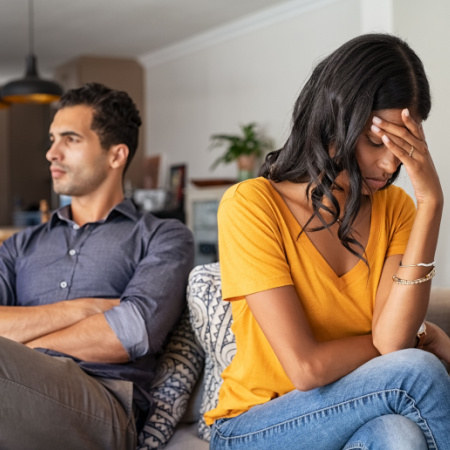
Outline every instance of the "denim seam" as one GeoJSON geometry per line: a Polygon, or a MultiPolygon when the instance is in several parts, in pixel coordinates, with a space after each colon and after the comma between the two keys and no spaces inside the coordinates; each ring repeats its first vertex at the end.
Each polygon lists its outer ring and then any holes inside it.
{"type": "MultiPolygon", "coordinates": [[[[337,404],[301,415],[280,423],[252,432],[235,436],[227,437],[220,433],[220,428],[221,424],[215,427],[215,429],[220,438],[227,440],[239,439],[262,433],[269,430],[301,420],[314,415],[339,408],[346,405],[368,398],[382,394],[399,393],[403,395],[410,400],[414,409],[423,423],[428,433],[424,433],[428,446],[433,445],[429,450],[433,450],[438,448],[434,438],[426,420],[422,416],[419,409],[416,404],[416,402],[406,391],[399,389],[391,389],[389,390],[385,390],[379,391],[359,397],[354,398],[337,404]],[[430,444],[429,440],[433,441],[430,444]]],[[[423,430],[419,424],[419,427],[423,430]]]]}
{"type": "Polygon", "coordinates": [[[364,443],[360,442],[355,442],[350,445],[352,446],[345,446],[343,450],[368,450],[364,443]]]}

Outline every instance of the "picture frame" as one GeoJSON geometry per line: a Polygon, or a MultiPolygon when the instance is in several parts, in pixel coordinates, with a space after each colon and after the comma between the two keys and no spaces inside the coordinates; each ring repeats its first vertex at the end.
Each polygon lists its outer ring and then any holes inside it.
{"type": "Polygon", "coordinates": [[[184,209],[184,192],[186,181],[186,165],[184,164],[170,166],[169,171],[169,202],[168,209],[184,209]]]}

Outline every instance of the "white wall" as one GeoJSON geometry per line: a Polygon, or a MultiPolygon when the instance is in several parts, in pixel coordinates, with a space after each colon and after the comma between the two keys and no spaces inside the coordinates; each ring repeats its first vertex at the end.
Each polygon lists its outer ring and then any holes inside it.
{"type": "Polygon", "coordinates": [[[169,164],[188,163],[188,178],[207,178],[236,177],[236,168],[233,164],[217,167],[214,172],[210,171],[211,163],[222,153],[217,149],[212,151],[208,148],[211,135],[215,133],[239,133],[239,124],[257,121],[279,146],[287,136],[293,104],[314,62],[359,32],[359,13],[358,0],[349,0],[321,2],[316,0],[316,4],[326,4],[326,7],[299,8],[283,21],[266,25],[261,28],[247,26],[252,30],[244,34],[236,32],[236,27],[230,30],[230,36],[219,43],[153,67],[151,55],[141,61],[147,65],[147,100],[148,124],[147,145],[149,154],[163,153],[169,164]]]}
{"type": "MultiPolygon", "coordinates": [[[[431,81],[434,103],[432,113],[425,126],[428,142],[438,168],[445,193],[450,193],[450,177],[446,177],[445,169],[450,166],[450,153],[447,149],[449,139],[446,132],[447,104],[450,99],[450,60],[445,49],[450,39],[450,31],[445,22],[450,15],[450,2],[443,0],[428,2],[421,0],[295,0],[287,3],[290,9],[281,10],[276,8],[263,18],[255,16],[253,25],[251,19],[200,37],[187,45],[166,52],[146,55],[141,61],[147,68],[146,80],[148,121],[147,154],[163,154],[168,165],[186,163],[188,167],[188,178],[232,178],[236,176],[235,165],[220,166],[212,173],[209,168],[221,151],[208,149],[210,135],[218,132],[231,133],[238,132],[238,125],[252,121],[259,122],[279,147],[287,136],[293,103],[316,62],[349,39],[363,32],[374,31],[394,32],[408,41],[423,60],[431,81]]],[[[450,209],[445,208],[437,257],[438,268],[434,286],[450,286],[450,249],[450,239],[446,234],[450,224],[450,209]]],[[[400,183],[412,194],[408,181],[404,176],[400,183]]]]}
{"type": "MultiPolygon", "coordinates": [[[[450,29],[448,25],[448,19],[450,15],[450,2],[446,0],[434,0],[430,2],[425,2],[421,0],[394,0],[394,29],[395,33],[405,38],[423,61],[430,82],[432,94],[432,108],[429,118],[424,124],[427,142],[439,174],[446,201],[441,227],[438,249],[436,254],[437,266],[437,273],[433,286],[450,286],[450,178],[447,173],[450,166],[450,140],[448,131],[450,127],[447,121],[450,119],[449,109],[450,97],[450,55],[448,51],[448,44],[450,40],[450,29]]],[[[412,194],[412,188],[408,192],[412,194]]]]}

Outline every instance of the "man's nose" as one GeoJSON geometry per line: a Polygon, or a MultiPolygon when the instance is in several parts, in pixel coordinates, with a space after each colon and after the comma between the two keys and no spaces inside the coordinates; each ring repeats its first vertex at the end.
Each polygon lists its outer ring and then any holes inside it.
{"type": "Polygon", "coordinates": [[[59,152],[57,143],[54,140],[51,145],[46,154],[46,159],[51,162],[59,158],[60,152],[59,152]]]}

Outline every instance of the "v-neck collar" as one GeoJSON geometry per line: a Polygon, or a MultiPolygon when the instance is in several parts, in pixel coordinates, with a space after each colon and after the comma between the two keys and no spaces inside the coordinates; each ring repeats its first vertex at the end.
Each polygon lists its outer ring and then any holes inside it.
{"type": "MultiPolygon", "coordinates": [[[[296,241],[309,256],[313,263],[336,285],[342,288],[357,280],[362,276],[367,277],[368,273],[368,269],[366,263],[360,259],[349,271],[339,277],[312,242],[306,232],[300,233],[303,229],[280,194],[271,183],[269,180],[263,178],[272,193],[275,201],[282,212],[282,216],[289,227],[295,233],[295,238],[300,235],[296,241]]],[[[381,219],[379,197],[376,192],[372,200],[369,238],[365,248],[365,255],[370,267],[370,263],[374,255],[380,236],[381,228],[380,217],[381,219]]]]}

